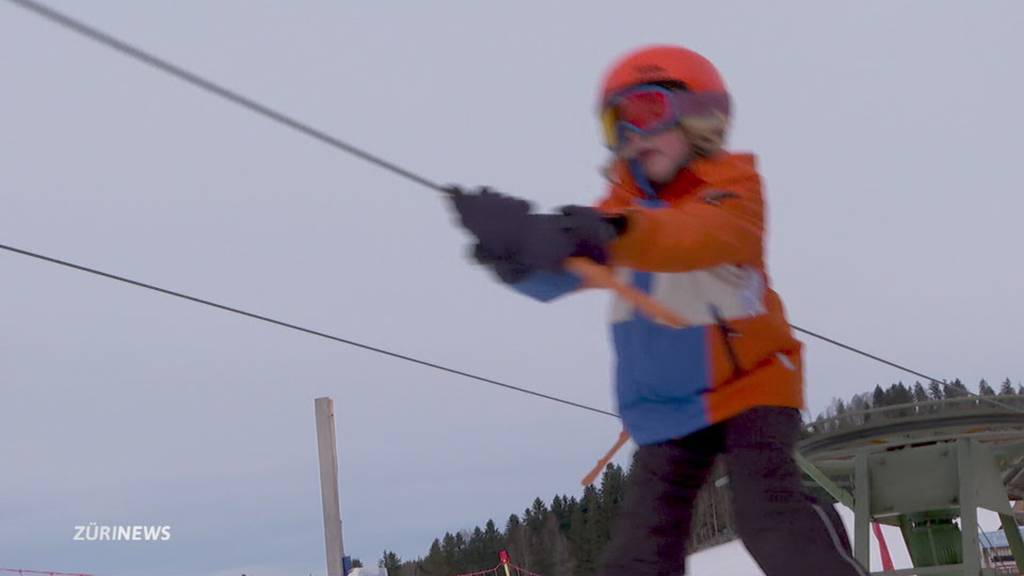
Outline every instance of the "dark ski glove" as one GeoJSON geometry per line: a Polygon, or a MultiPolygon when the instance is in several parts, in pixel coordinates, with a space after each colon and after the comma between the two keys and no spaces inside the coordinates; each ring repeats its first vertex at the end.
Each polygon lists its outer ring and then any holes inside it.
{"type": "Polygon", "coordinates": [[[584,257],[605,265],[608,260],[607,245],[625,232],[627,220],[625,216],[605,214],[593,208],[584,206],[566,206],[561,209],[560,224],[564,232],[573,243],[573,249],[570,256],[577,257],[584,257]]]}
{"type": "Polygon", "coordinates": [[[459,214],[461,224],[478,239],[472,256],[478,261],[493,268],[501,280],[511,284],[521,281],[535,271],[542,270],[555,271],[561,269],[562,264],[568,257],[585,257],[601,263],[607,262],[606,245],[624,229],[624,217],[608,217],[593,208],[570,205],[557,214],[532,214],[530,202],[482,188],[470,194],[458,188],[450,188],[455,207],[459,214]]]}

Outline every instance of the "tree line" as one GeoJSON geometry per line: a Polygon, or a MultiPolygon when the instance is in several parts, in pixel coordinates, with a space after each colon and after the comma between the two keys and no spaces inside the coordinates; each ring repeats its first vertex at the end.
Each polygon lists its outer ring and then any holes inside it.
{"type": "Polygon", "coordinates": [[[873,391],[855,395],[847,400],[834,398],[826,410],[808,423],[806,434],[825,433],[862,425],[882,419],[898,419],[907,417],[960,411],[984,407],[989,408],[998,407],[985,399],[990,398],[1000,403],[1024,409],[1024,384],[1015,384],[1007,377],[996,389],[983,378],[978,384],[975,393],[959,379],[942,382],[934,381],[924,384],[918,381],[911,386],[899,381],[884,388],[877,384],[873,391]],[[871,414],[866,411],[888,408],[890,409],[871,414]]]}
{"type": "MultiPolygon", "coordinates": [[[[499,550],[507,550],[513,564],[542,576],[590,576],[595,573],[598,563],[611,536],[612,527],[624,497],[629,472],[614,464],[609,464],[603,472],[599,484],[585,487],[581,496],[556,495],[549,503],[537,497],[521,514],[511,514],[501,529],[492,519],[470,531],[449,532],[433,541],[426,556],[413,561],[403,561],[392,551],[386,551],[378,564],[388,569],[389,576],[450,576],[491,569],[498,565],[499,550]]],[[[730,503],[725,491],[715,487],[713,479],[699,497],[690,549],[697,549],[732,539],[730,503]]],[[[720,468],[716,468],[713,478],[721,478],[720,468]]]]}

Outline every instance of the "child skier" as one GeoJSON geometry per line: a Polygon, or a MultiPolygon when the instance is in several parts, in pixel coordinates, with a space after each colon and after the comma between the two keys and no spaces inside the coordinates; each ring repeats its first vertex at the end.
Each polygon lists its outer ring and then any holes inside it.
{"type": "Polygon", "coordinates": [[[621,299],[614,304],[611,322],[617,358],[617,403],[625,428],[638,444],[625,498],[599,576],[676,576],[683,573],[694,503],[718,455],[725,456],[739,536],[767,576],[853,576],[867,573],[849,554],[845,532],[805,490],[793,456],[803,402],[801,345],[791,334],[779,296],[770,288],[764,261],[764,204],[754,157],[723,150],[730,116],[730,98],[716,68],[701,55],[681,47],[657,46],[636,50],[613,65],[602,84],[600,110],[606,143],[615,155],[609,170],[610,191],[596,208],[569,206],[557,214],[533,214],[529,203],[485,189],[474,193],[451,190],[461,223],[476,236],[475,256],[512,287],[545,302],[580,287],[580,279],[561,268],[568,257],[586,257],[614,268],[619,278],[644,291],[688,322],[682,329],[652,321],[621,299]]]}

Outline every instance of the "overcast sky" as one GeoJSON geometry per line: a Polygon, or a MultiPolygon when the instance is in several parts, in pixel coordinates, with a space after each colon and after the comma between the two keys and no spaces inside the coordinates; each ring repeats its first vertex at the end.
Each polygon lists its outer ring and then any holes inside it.
{"type": "MultiPolygon", "coordinates": [[[[733,2],[347,2],[50,1],[52,6],[438,181],[492,185],[549,207],[595,200],[604,189],[596,168],[605,158],[594,115],[595,88],[606,65],[623,51],[647,42],[682,42],[717,62],[734,93],[737,113],[731,147],[759,154],[770,208],[769,267],[792,321],[944,378],[1023,381],[1020,156],[1024,142],[1023,3],[1007,1],[733,2]]],[[[425,554],[433,537],[521,512],[536,497],[579,492],[579,479],[616,438],[617,420],[510,392],[0,250],[0,566],[125,575],[280,576],[325,572],[313,414],[314,397],[335,398],[346,552],[372,563],[386,547],[408,559],[425,554]],[[170,525],[169,543],[73,542],[74,525],[170,525]]],[[[606,294],[590,293],[542,306],[508,291],[466,260],[464,237],[437,195],[100,47],[6,2],[0,6],[0,241],[607,409],[612,409],[606,294]]],[[[908,376],[825,344],[808,341],[807,388],[810,409],[908,376]]]]}

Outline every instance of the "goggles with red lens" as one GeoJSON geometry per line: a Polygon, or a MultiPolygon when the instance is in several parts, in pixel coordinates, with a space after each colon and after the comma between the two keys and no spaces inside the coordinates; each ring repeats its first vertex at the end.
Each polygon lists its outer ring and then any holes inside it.
{"type": "Polygon", "coordinates": [[[603,109],[601,118],[604,137],[607,145],[614,149],[619,146],[626,132],[633,132],[643,135],[656,134],[677,125],[680,116],[677,104],[677,93],[658,85],[642,85],[627,89],[609,98],[603,109]]]}
{"type": "Polygon", "coordinates": [[[646,84],[629,88],[610,97],[604,105],[601,116],[601,120],[604,139],[610,149],[617,149],[623,141],[625,134],[630,132],[641,135],[651,135],[659,133],[676,126],[683,117],[693,115],[703,115],[715,111],[729,115],[729,97],[724,93],[695,93],[682,90],[674,90],[658,84],[646,84]]]}

